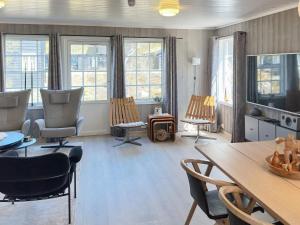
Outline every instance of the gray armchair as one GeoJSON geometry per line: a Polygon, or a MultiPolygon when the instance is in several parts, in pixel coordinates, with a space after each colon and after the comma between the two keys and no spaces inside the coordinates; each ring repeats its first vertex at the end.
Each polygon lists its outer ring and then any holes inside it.
{"type": "Polygon", "coordinates": [[[59,143],[58,145],[42,146],[42,148],[53,148],[58,149],[64,147],[68,148],[75,146],[67,145],[68,141],[65,141],[66,137],[77,136],[83,123],[83,118],[79,116],[80,107],[83,90],[83,87],[78,89],[66,90],[46,90],[42,89],[40,90],[42,98],[44,111],[44,119],[39,119],[35,121],[35,125],[37,126],[40,137],[45,138],[54,138],[58,139],[59,143]]]}
{"type": "Polygon", "coordinates": [[[0,131],[18,131],[22,132],[26,137],[28,135],[30,128],[30,120],[26,120],[26,115],[28,106],[29,98],[31,91],[32,90],[22,90],[24,91],[8,92],[0,92],[0,131]]]}

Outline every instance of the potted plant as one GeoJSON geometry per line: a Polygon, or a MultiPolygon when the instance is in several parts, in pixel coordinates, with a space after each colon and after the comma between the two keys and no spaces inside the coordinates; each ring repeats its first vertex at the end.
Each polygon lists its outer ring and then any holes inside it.
{"type": "Polygon", "coordinates": [[[156,97],[153,99],[155,103],[154,114],[157,115],[161,115],[162,113],[162,97],[156,97]]]}

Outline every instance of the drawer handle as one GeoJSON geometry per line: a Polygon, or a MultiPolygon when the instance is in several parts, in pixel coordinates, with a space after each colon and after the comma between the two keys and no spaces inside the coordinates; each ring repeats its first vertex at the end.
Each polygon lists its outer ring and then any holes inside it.
{"type": "Polygon", "coordinates": [[[251,128],[250,127],[250,131],[253,131],[255,129],[251,128]]]}
{"type": "Polygon", "coordinates": [[[267,135],[266,133],[265,137],[269,137],[268,133],[267,135]]]}

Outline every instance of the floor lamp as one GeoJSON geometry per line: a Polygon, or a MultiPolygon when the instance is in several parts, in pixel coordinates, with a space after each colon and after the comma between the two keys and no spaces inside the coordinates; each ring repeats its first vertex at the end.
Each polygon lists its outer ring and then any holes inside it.
{"type": "Polygon", "coordinates": [[[201,64],[201,59],[197,57],[193,57],[192,60],[192,64],[194,68],[194,84],[193,93],[195,96],[196,92],[195,94],[196,84],[196,70],[197,66],[201,64]]]}

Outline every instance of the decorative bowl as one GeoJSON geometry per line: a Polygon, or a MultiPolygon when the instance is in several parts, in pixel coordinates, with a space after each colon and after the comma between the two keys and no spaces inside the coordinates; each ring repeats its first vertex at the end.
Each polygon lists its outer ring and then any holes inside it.
{"type": "MultiPolygon", "coordinates": [[[[284,170],[280,165],[276,166],[271,163],[273,155],[269,155],[271,156],[266,157],[266,161],[270,170],[270,171],[279,176],[288,178],[293,179],[300,179],[300,172],[298,169],[297,171],[294,164],[293,166],[294,170],[288,171],[284,170]]],[[[281,162],[284,162],[284,154],[279,154],[279,158],[281,162]]],[[[299,155],[298,158],[300,159],[299,155]]]]}

